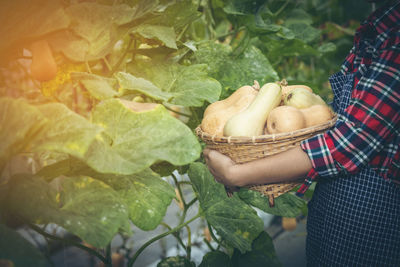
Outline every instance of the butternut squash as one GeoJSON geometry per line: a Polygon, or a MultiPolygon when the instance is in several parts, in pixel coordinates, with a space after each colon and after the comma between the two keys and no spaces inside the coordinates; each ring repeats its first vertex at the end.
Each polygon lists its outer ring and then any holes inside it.
{"type": "Polygon", "coordinates": [[[307,108],[313,105],[319,104],[322,105],[326,105],[326,104],[322,98],[318,95],[308,91],[308,90],[304,88],[299,87],[294,89],[285,97],[284,102],[285,105],[292,106],[300,109],[305,108],[307,108]]]}
{"type": "Polygon", "coordinates": [[[326,122],[332,119],[333,117],[333,113],[329,106],[325,105],[313,105],[308,108],[302,109],[299,110],[303,113],[305,119],[306,125],[306,127],[309,127],[321,124],[326,122]]]}
{"type": "Polygon", "coordinates": [[[302,88],[312,93],[313,92],[311,88],[309,86],[303,85],[288,85],[286,86],[282,86],[282,98],[283,102],[284,100],[291,91],[297,88],[302,88]]]}
{"type": "Polygon", "coordinates": [[[281,100],[281,86],[276,83],[267,83],[260,89],[257,95],[248,107],[243,111],[231,117],[226,123],[224,129],[224,136],[257,136],[263,134],[265,124],[268,116],[272,109],[278,106],[281,100]]]}
{"type": "Polygon", "coordinates": [[[217,101],[208,105],[203,114],[203,118],[207,116],[209,114],[213,113],[217,111],[223,110],[233,105],[241,106],[241,102],[245,100],[245,98],[249,98],[253,99],[256,94],[257,94],[259,89],[260,89],[259,83],[255,80],[253,86],[246,85],[241,87],[231,94],[230,96],[223,100],[217,101]]]}
{"type": "Polygon", "coordinates": [[[289,132],[304,128],[306,127],[306,121],[304,116],[302,112],[298,109],[294,107],[290,106],[278,106],[271,111],[268,117],[266,126],[265,133],[272,134],[282,133],[289,132]]]}
{"type": "Polygon", "coordinates": [[[51,48],[46,40],[40,40],[35,42],[31,44],[32,62],[30,68],[32,77],[39,81],[47,81],[52,79],[56,76],[57,72],[57,65],[54,58],[52,54],[51,48]]]}
{"type": "Polygon", "coordinates": [[[202,120],[201,127],[203,131],[212,135],[223,135],[223,131],[226,121],[234,115],[245,110],[254,99],[258,92],[259,86],[258,82],[256,80],[253,86],[244,86],[235,91],[232,95],[225,99],[220,101],[215,102],[209,105],[206,109],[202,120]]]}

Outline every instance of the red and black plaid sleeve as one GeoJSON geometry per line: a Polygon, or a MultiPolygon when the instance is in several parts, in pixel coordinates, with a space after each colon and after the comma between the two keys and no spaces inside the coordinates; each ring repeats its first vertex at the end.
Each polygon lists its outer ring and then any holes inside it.
{"type": "MultiPolygon", "coordinates": [[[[334,128],[323,134],[318,135],[302,142],[301,147],[309,156],[312,162],[313,168],[308,175],[305,183],[299,190],[300,195],[305,191],[315,178],[334,177],[341,173],[354,173],[359,172],[361,168],[367,165],[378,168],[385,178],[399,178],[400,174],[398,168],[394,167],[393,160],[399,157],[399,145],[392,142],[400,137],[400,18],[399,3],[373,23],[369,22],[367,26],[373,27],[377,34],[374,46],[362,47],[369,42],[360,38],[360,34],[356,35],[355,42],[355,47],[346,59],[344,65],[346,70],[354,73],[354,83],[349,104],[342,113],[338,113],[338,120],[334,128]],[[387,25],[393,25],[390,29],[387,25]]],[[[365,30],[365,24],[360,29],[365,30]]]]}

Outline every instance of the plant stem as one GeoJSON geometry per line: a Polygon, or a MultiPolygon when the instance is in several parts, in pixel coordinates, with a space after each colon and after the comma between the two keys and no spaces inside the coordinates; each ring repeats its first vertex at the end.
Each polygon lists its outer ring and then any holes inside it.
{"type": "Polygon", "coordinates": [[[213,240],[217,243],[219,244],[217,245],[221,245],[221,241],[217,239],[217,238],[214,233],[210,224],[207,222],[207,225],[211,236],[213,240]]]}
{"type": "Polygon", "coordinates": [[[192,183],[188,181],[179,181],[179,185],[180,184],[192,185],[192,183]]]}
{"type": "Polygon", "coordinates": [[[214,39],[215,40],[222,38],[224,38],[231,35],[236,34],[237,32],[242,30],[245,29],[245,26],[242,26],[237,29],[232,31],[230,31],[227,33],[216,36],[214,39]]]}
{"type": "Polygon", "coordinates": [[[163,104],[163,105],[166,109],[175,113],[179,115],[180,115],[190,118],[191,116],[191,115],[184,113],[174,110],[167,106],[168,105],[163,104]]]}
{"type": "Polygon", "coordinates": [[[171,175],[174,180],[175,184],[177,188],[183,203],[184,207],[185,208],[186,208],[186,204],[187,205],[184,199],[184,198],[180,185],[176,176],[172,173],[171,174],[171,175]]]}
{"type": "Polygon", "coordinates": [[[111,247],[111,243],[109,243],[106,248],[106,254],[105,252],[107,263],[106,261],[106,266],[111,267],[112,267],[112,258],[111,247]]]}
{"type": "Polygon", "coordinates": [[[280,9],[276,11],[273,15],[276,17],[284,10],[289,3],[291,1],[287,0],[280,8],[280,9]]]}
{"type": "Polygon", "coordinates": [[[109,72],[110,70],[111,72],[112,68],[109,62],[106,57],[104,57],[102,58],[109,72]]]}
{"type": "Polygon", "coordinates": [[[203,240],[208,247],[211,251],[215,251],[215,248],[213,248],[209,241],[205,238],[203,238],[203,240]]]}
{"type": "Polygon", "coordinates": [[[96,251],[81,244],[77,242],[71,240],[65,239],[49,234],[41,229],[41,228],[33,224],[29,223],[28,225],[35,231],[47,238],[55,240],[60,241],[65,244],[67,244],[75,246],[83,250],[84,250],[90,254],[95,256],[99,258],[102,262],[107,263],[107,259],[102,255],[96,251]]]}
{"type": "MultiPolygon", "coordinates": [[[[178,235],[175,233],[173,233],[174,237],[177,239],[179,244],[186,250],[186,247],[179,235],[178,235]]],[[[163,222],[160,224],[164,226],[167,228],[169,229],[167,230],[172,230],[172,227],[171,227],[167,224],[163,222]]]]}
{"type": "Polygon", "coordinates": [[[119,59],[118,61],[114,66],[111,71],[111,74],[115,73],[116,71],[122,63],[124,59],[128,53],[130,49],[130,47],[133,41],[133,38],[130,38],[129,42],[123,54],[119,59]]]}
{"type": "Polygon", "coordinates": [[[197,201],[197,197],[196,197],[192,200],[186,205],[188,208],[192,205],[197,201]]]}
{"type": "Polygon", "coordinates": [[[190,261],[191,255],[191,230],[189,226],[188,225],[184,226],[186,227],[188,234],[188,242],[186,247],[187,257],[190,261]]]}
{"type": "Polygon", "coordinates": [[[178,41],[180,41],[183,35],[186,31],[188,28],[190,24],[186,24],[182,30],[179,34],[176,39],[178,41]]]}
{"type": "Polygon", "coordinates": [[[137,258],[141,253],[144,249],[156,241],[168,235],[178,231],[179,230],[187,225],[201,216],[199,212],[198,214],[186,222],[182,224],[181,224],[174,228],[168,231],[153,238],[148,241],[141,247],[139,249],[129,261],[128,263],[128,267],[132,267],[137,258]]]}

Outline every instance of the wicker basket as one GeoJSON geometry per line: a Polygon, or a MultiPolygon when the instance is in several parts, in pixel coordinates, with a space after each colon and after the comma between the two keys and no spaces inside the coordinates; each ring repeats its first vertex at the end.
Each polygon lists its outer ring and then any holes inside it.
{"type": "MultiPolygon", "coordinates": [[[[228,156],[237,163],[243,163],[275,154],[279,153],[299,145],[301,141],[323,132],[332,127],[336,123],[337,116],[335,115],[331,120],[323,124],[286,133],[248,137],[228,137],[211,135],[202,131],[200,126],[197,127],[195,131],[197,136],[203,140],[207,145],[208,148],[216,150],[228,156]]],[[[302,181],[297,181],[297,182],[256,185],[248,186],[249,189],[257,191],[268,197],[269,199],[270,206],[274,206],[274,198],[275,198],[291,190],[302,183],[302,181]]],[[[231,192],[229,188],[226,187],[228,196],[230,196],[231,192]]]]}

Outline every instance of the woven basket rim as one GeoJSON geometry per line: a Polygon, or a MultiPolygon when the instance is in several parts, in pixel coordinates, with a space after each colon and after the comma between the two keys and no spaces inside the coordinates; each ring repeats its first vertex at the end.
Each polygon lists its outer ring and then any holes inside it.
{"type": "Polygon", "coordinates": [[[337,118],[337,114],[334,114],[333,118],[325,123],[305,128],[290,132],[277,134],[269,134],[257,136],[250,137],[238,136],[221,136],[213,135],[203,132],[200,125],[196,127],[195,131],[196,135],[204,141],[212,142],[216,144],[220,143],[243,144],[252,144],[270,142],[278,142],[282,140],[294,139],[317,132],[325,130],[332,127],[336,122],[337,118]]]}

